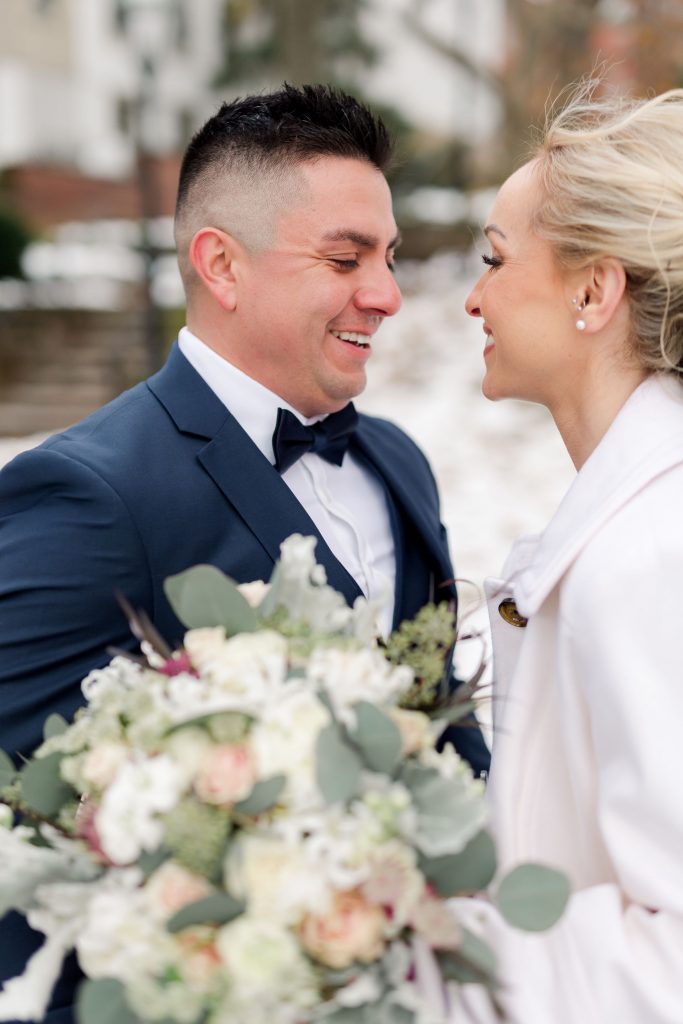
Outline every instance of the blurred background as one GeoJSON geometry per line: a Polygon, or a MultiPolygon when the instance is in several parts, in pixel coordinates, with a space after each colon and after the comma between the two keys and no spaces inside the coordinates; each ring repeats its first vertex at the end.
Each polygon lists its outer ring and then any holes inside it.
{"type": "Polygon", "coordinates": [[[464,297],[479,272],[480,227],[498,184],[523,158],[547,104],[570,82],[603,64],[606,88],[640,95],[683,83],[683,3],[678,0],[2,0],[0,7],[0,461],[79,419],[158,367],[183,320],[183,298],[172,245],[171,221],[180,156],[193,132],[223,99],[289,82],[328,81],[354,92],[382,114],[399,140],[399,159],[391,181],[404,240],[398,270],[406,301],[400,314],[382,328],[361,407],[397,420],[422,443],[437,470],[459,575],[479,581],[497,568],[513,535],[542,527],[571,480],[573,469],[543,409],[518,403],[492,406],[480,397],[482,334],[461,310],[464,297]]]}

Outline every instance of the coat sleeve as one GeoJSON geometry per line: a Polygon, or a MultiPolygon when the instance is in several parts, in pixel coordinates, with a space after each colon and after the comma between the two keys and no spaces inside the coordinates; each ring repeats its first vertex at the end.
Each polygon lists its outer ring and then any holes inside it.
{"type": "MultiPolygon", "coordinates": [[[[504,982],[503,995],[513,1024],[679,1024],[683,1019],[683,807],[680,790],[683,773],[683,657],[681,643],[683,596],[683,548],[680,531],[680,477],[663,478],[622,512],[587,547],[563,588],[559,674],[561,714],[576,716],[578,708],[591,741],[596,792],[595,808],[585,808],[586,820],[594,814],[615,880],[574,892],[563,920],[548,933],[527,936],[506,926],[494,909],[477,900],[459,907],[498,950],[504,982]]],[[[490,1007],[475,991],[455,996],[452,1021],[493,1024],[490,1007]]],[[[568,740],[565,756],[571,757],[572,746],[568,740]]]]}
{"type": "Polygon", "coordinates": [[[108,662],[109,645],[132,647],[130,631],[114,594],[118,589],[136,606],[152,611],[150,578],[142,542],[124,502],[109,484],[89,467],[49,447],[28,452],[11,462],[0,474],[0,707],[0,746],[13,756],[28,755],[42,738],[42,724],[52,711],[70,716],[81,701],[80,682],[92,668],[108,662]]]}

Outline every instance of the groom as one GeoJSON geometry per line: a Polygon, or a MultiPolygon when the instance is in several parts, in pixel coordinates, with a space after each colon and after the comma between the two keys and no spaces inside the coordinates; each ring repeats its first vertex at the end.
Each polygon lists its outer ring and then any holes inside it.
{"type": "MultiPolygon", "coordinates": [[[[313,535],[330,583],[351,602],[360,594],[382,601],[382,628],[388,631],[427,602],[452,597],[452,572],[434,479],[422,453],[394,424],[356,414],[349,401],[362,392],[377,330],[401,305],[391,268],[398,236],[384,173],[391,154],[385,127],[351,97],[320,86],[297,89],[286,85],[278,92],[224,104],[191,141],[181,169],[176,216],[176,240],[187,299],[187,323],[162,370],[76,426],[19,457],[0,474],[0,746],[16,757],[29,754],[40,740],[42,723],[51,711],[70,716],[80,702],[79,682],[91,669],[109,661],[108,647],[136,648],[114,595],[117,590],[148,614],[166,640],[176,644],[184,633],[162,593],[164,578],[197,563],[212,563],[240,582],[269,577],[282,541],[292,532],[313,535]]],[[[22,970],[31,942],[12,914],[0,924],[0,981],[22,970]]],[[[477,728],[460,728],[449,736],[478,772],[487,766],[487,751],[477,728]]],[[[71,1021],[67,983],[51,1016],[51,1024],[71,1021]]]]}

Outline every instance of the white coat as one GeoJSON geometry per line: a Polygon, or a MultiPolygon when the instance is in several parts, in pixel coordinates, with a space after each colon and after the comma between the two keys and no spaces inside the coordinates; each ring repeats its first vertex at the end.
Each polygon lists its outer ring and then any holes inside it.
{"type": "MultiPolygon", "coordinates": [[[[494,827],[504,870],[527,860],[560,867],[568,874],[574,890],[563,920],[548,932],[530,936],[510,928],[483,900],[457,901],[499,953],[504,1002],[513,1024],[683,1024],[683,386],[671,378],[655,374],[634,392],[584,466],[543,535],[518,540],[503,570],[504,581],[486,581],[494,651],[494,744],[491,790],[494,827]],[[527,627],[511,625],[498,611],[504,599],[514,599],[527,627]]],[[[495,1018],[480,990],[456,998],[451,1021],[490,1024],[495,1018]]]]}

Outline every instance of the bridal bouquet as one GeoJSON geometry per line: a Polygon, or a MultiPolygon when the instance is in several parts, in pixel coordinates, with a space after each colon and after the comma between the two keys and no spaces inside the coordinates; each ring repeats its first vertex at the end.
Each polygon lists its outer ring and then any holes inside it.
{"type": "MultiPolygon", "coordinates": [[[[425,714],[398,706],[415,681],[412,668],[391,662],[374,634],[374,608],[362,599],[350,610],[314,561],[314,539],[293,536],[285,543],[271,582],[236,586],[215,568],[201,565],[166,581],[166,594],[187,630],[182,650],[170,652],[143,617],[131,616],[142,643],[142,658],[120,655],[82,682],[86,703],[70,725],[58,716],[48,718],[43,745],[19,771],[0,753],[0,915],[16,908],[46,939],[21,976],[8,982],[0,995],[0,1020],[41,1020],[65,956],[74,949],[85,977],[77,996],[79,1024],[156,1022],[186,1024],[301,1024],[314,1021],[398,1024],[435,1019],[419,973],[426,960],[439,979],[496,986],[492,952],[460,925],[445,899],[488,886],[496,870],[481,786],[449,746],[441,755],[433,751],[438,728],[425,714]]],[[[548,926],[560,913],[567,895],[565,879],[546,869],[526,865],[498,883],[493,897],[510,920],[531,929],[548,926]]]]}

